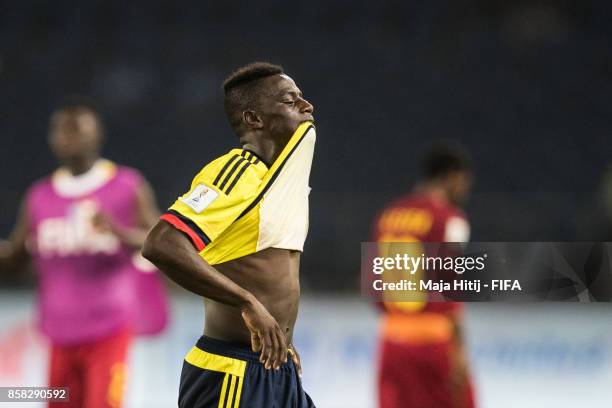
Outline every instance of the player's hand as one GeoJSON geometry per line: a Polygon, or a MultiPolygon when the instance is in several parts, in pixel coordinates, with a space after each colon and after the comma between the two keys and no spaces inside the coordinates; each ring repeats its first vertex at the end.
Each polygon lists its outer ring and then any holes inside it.
{"type": "Polygon", "coordinates": [[[242,316],[251,334],[251,343],[253,351],[257,352],[261,350],[260,360],[266,369],[272,368],[277,369],[283,363],[287,361],[287,353],[286,338],[275,319],[259,301],[255,300],[256,301],[242,309],[242,316]]]}
{"type": "Polygon", "coordinates": [[[289,347],[290,353],[292,357],[292,360],[296,367],[299,377],[302,377],[302,371],[301,360],[299,354],[297,350],[293,344],[292,343],[289,347]]]}
{"type": "Polygon", "coordinates": [[[97,212],[91,219],[92,225],[95,229],[97,231],[101,233],[116,233],[116,227],[111,217],[101,212],[97,212]]]}

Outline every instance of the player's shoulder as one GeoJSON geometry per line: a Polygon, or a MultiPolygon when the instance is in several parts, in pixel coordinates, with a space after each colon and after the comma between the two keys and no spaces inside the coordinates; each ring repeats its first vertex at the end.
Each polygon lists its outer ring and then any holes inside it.
{"type": "Polygon", "coordinates": [[[470,224],[463,210],[457,206],[447,202],[442,204],[438,210],[437,221],[443,226],[444,236],[443,240],[446,242],[465,242],[469,241],[470,233],[470,224]]]}
{"type": "Polygon", "coordinates": [[[197,176],[211,176],[219,171],[236,155],[233,151],[237,149],[233,149],[228,152],[215,158],[204,165],[199,172],[197,176]]]}
{"type": "Polygon", "coordinates": [[[257,157],[252,153],[246,150],[240,149],[233,149],[227,153],[214,159],[203,167],[193,180],[193,184],[203,184],[227,195],[235,191],[254,190],[259,186],[267,170],[266,165],[257,157]]]}
{"type": "Polygon", "coordinates": [[[47,175],[34,181],[27,189],[25,193],[26,199],[30,199],[35,196],[41,194],[47,194],[47,191],[51,190],[51,183],[52,175],[47,175]]]}
{"type": "Polygon", "coordinates": [[[465,214],[461,208],[447,201],[442,202],[438,203],[437,208],[439,218],[444,221],[451,220],[461,220],[467,223],[467,218],[465,214]]]}
{"type": "Polygon", "coordinates": [[[411,193],[407,193],[393,200],[387,207],[388,210],[394,211],[398,211],[422,209],[429,209],[430,203],[422,195],[411,193]]]}
{"type": "Polygon", "coordinates": [[[115,163],[116,162],[107,161],[106,165],[108,166],[109,171],[114,173],[114,177],[116,181],[124,185],[130,186],[136,188],[140,187],[145,181],[145,177],[143,175],[141,171],[133,167],[128,166],[115,163]]]}
{"type": "Polygon", "coordinates": [[[399,205],[408,207],[421,208],[429,211],[437,218],[443,221],[448,218],[456,217],[457,218],[465,218],[465,215],[461,209],[444,199],[439,198],[430,194],[412,193],[400,198],[399,205]]]}
{"type": "Polygon", "coordinates": [[[461,209],[455,206],[450,206],[447,211],[447,214],[448,218],[456,218],[465,220],[467,223],[467,217],[464,211],[461,209]]]}
{"type": "Polygon", "coordinates": [[[406,209],[411,207],[410,195],[405,195],[395,198],[386,204],[379,212],[377,218],[378,222],[388,219],[389,217],[393,218],[398,216],[398,214],[405,211],[406,209]]]}
{"type": "Polygon", "coordinates": [[[133,167],[128,166],[111,162],[111,163],[115,168],[116,173],[126,177],[135,179],[139,179],[143,178],[141,171],[133,167]]]}

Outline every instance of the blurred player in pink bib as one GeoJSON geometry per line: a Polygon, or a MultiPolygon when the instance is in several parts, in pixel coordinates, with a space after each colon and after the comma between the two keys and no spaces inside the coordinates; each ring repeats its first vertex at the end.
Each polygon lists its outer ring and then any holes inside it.
{"type": "Polygon", "coordinates": [[[50,148],[61,165],[52,175],[37,182],[28,190],[15,227],[9,240],[0,243],[0,271],[19,270],[31,257],[39,274],[38,305],[40,328],[51,341],[50,387],[69,387],[70,403],[49,404],[63,408],[76,407],[97,408],[120,407],[124,392],[127,351],[134,335],[156,333],[164,327],[167,314],[165,295],[156,271],[138,254],[149,228],[157,221],[158,211],[151,188],[137,171],[100,158],[103,134],[100,118],[94,109],[84,104],[75,104],[58,109],[51,117],[49,135],[50,148]]]}

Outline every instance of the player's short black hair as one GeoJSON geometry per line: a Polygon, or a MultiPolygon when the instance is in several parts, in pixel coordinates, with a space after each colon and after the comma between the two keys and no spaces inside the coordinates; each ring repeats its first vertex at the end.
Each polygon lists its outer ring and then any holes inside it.
{"type": "Polygon", "coordinates": [[[53,113],[68,112],[83,112],[87,111],[96,116],[100,116],[98,107],[93,99],[80,95],[70,95],[63,98],[55,109],[53,113]]]}
{"type": "Polygon", "coordinates": [[[224,103],[226,113],[232,127],[237,131],[242,121],[242,113],[246,110],[256,107],[258,96],[260,96],[262,91],[259,80],[270,76],[282,74],[284,69],[280,66],[266,62],[254,62],[237,69],[225,79],[222,86],[225,94],[224,103]]]}
{"type": "Polygon", "coordinates": [[[105,130],[102,118],[100,112],[100,110],[94,100],[85,96],[77,95],[71,95],[64,98],[53,111],[51,116],[51,120],[59,114],[77,115],[82,114],[90,114],[95,118],[99,134],[103,136],[105,134],[105,130]]]}
{"type": "Polygon", "coordinates": [[[442,178],[452,172],[461,171],[471,172],[472,166],[471,157],[465,148],[460,144],[456,142],[448,140],[440,140],[431,144],[425,154],[422,163],[422,168],[424,175],[427,180],[442,178]]]}

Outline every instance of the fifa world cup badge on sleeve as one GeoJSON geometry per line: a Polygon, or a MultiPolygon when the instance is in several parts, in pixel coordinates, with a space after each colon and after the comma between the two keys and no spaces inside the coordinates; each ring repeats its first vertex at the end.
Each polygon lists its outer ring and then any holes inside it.
{"type": "Polygon", "coordinates": [[[211,188],[203,184],[198,184],[188,195],[180,199],[182,202],[191,208],[197,213],[201,213],[205,209],[218,197],[218,193],[211,188]]]}

